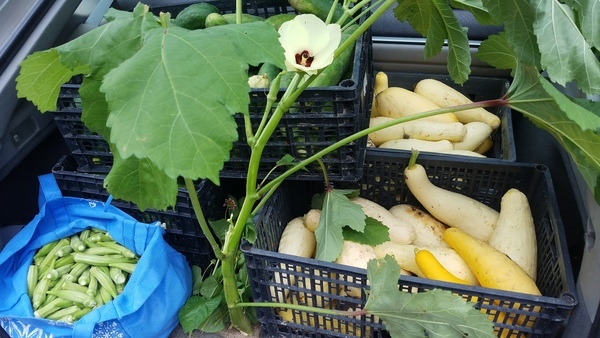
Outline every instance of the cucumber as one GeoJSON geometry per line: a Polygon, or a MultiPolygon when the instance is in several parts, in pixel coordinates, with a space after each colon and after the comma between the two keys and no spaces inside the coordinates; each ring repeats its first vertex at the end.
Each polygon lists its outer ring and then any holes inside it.
{"type": "Polygon", "coordinates": [[[283,23],[291,20],[296,17],[296,13],[281,13],[268,17],[265,21],[273,25],[276,30],[280,30],[279,29],[283,23]]]}
{"type": "MultiPolygon", "coordinates": [[[[333,4],[333,0],[289,0],[289,4],[297,11],[304,14],[313,14],[320,18],[321,20],[325,21],[328,15],[333,4]]],[[[344,13],[342,6],[338,4],[336,7],[332,20],[332,23],[335,23],[344,13]]]]}
{"type": "Polygon", "coordinates": [[[210,13],[206,18],[205,23],[205,27],[208,28],[228,24],[228,23],[225,19],[222,14],[218,13],[210,13]]]}
{"type": "MultiPolygon", "coordinates": [[[[265,18],[263,17],[258,16],[244,13],[242,13],[242,19],[241,23],[247,23],[265,21],[265,18]]],[[[235,24],[236,22],[236,14],[234,13],[227,13],[222,15],[228,24],[235,24]]]]}
{"type": "Polygon", "coordinates": [[[205,28],[205,21],[207,16],[212,13],[220,13],[220,10],[215,6],[211,4],[207,3],[196,3],[188,6],[181,11],[176,17],[174,21],[177,26],[191,30],[205,28]]]}

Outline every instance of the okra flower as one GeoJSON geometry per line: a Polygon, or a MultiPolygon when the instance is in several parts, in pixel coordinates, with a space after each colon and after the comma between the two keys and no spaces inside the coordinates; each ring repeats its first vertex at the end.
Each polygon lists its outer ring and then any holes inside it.
{"type": "Polygon", "coordinates": [[[285,51],[285,63],[288,71],[302,71],[310,75],[316,74],[318,70],[322,69],[332,63],[333,59],[333,54],[340,43],[341,37],[341,27],[337,24],[330,24],[326,25],[323,21],[313,14],[303,14],[297,16],[292,20],[283,23],[279,30],[280,37],[279,40],[285,51]]]}

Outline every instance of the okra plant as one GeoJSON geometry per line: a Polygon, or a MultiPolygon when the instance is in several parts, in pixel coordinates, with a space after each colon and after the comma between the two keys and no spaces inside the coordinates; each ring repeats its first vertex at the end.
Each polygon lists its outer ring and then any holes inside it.
{"type": "MultiPolygon", "coordinates": [[[[241,332],[252,333],[249,307],[268,306],[308,309],[294,304],[257,304],[247,301],[243,270],[240,266],[239,246],[243,236],[249,236],[253,216],[283,180],[341,146],[391,125],[456,110],[503,105],[521,113],[554,136],[569,153],[596,197],[600,201],[600,156],[595,150],[600,142],[600,105],[589,98],[600,93],[599,35],[596,26],[600,8],[595,0],[569,1],[438,0],[329,0],[327,10],[313,11],[324,23],[330,39],[316,40],[318,44],[301,46],[306,53],[291,50],[299,40],[294,34],[301,26],[279,32],[265,22],[242,23],[242,0],[236,0],[236,23],[191,31],[174,25],[169,13],[153,14],[141,3],[131,12],[111,10],[106,15],[107,23],[63,45],[32,54],[23,61],[17,84],[18,96],[30,99],[42,112],[54,110],[60,86],[76,75],[84,74],[79,93],[83,107],[82,120],[89,129],[103,136],[111,146],[114,164],[105,181],[105,188],[116,198],[134,202],[143,210],[147,208],[163,209],[175,204],[179,179],[183,177],[187,190],[193,193],[195,179],[208,179],[219,184],[219,174],[237,136],[233,114],[242,114],[246,122],[246,136],[251,152],[244,197],[239,207],[227,217],[221,243],[212,234],[195,195],[190,193],[198,221],[210,242],[218,262],[212,274],[213,287],[204,286],[203,296],[192,297],[186,307],[196,309],[182,316],[182,324],[190,331],[200,326],[205,329],[224,327],[227,317],[241,332]],[[513,81],[506,95],[498,99],[428,112],[366,129],[333,144],[304,160],[289,163],[287,172],[265,182],[258,182],[258,170],[264,148],[279,121],[298,97],[319,75],[327,64],[347,49],[393,5],[397,21],[407,21],[426,38],[424,53],[429,58],[439,53],[446,42],[449,48],[448,71],[455,83],[464,83],[470,74],[471,54],[466,30],[455,17],[452,7],[470,11],[482,25],[503,25],[503,32],[488,37],[478,48],[476,56],[495,68],[512,70],[513,81]],[[269,62],[288,73],[295,73],[282,98],[276,99],[280,84],[278,75],[271,84],[263,120],[257,130],[252,130],[249,118],[249,90],[247,68],[269,62]],[[556,87],[572,82],[590,97],[570,98],[556,87]],[[352,26],[355,31],[337,47],[338,30],[343,33],[352,26]]],[[[371,292],[365,308],[349,315],[375,314],[382,319],[393,336],[405,336],[407,332],[431,331],[432,327],[396,309],[398,303],[416,302],[431,311],[444,309],[444,319],[431,321],[440,331],[473,337],[493,336],[492,325],[483,314],[459,298],[439,290],[422,294],[403,294],[396,289],[400,270],[395,263],[387,259],[368,265],[371,292]]],[[[309,12],[317,6],[310,0],[289,0],[296,10],[309,12]]],[[[314,313],[341,314],[333,310],[310,308],[314,313]]]]}

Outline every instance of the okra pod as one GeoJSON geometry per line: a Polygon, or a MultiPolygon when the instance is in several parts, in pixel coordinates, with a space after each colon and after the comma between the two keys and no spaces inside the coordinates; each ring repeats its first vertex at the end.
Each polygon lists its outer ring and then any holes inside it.
{"type": "Polygon", "coordinates": [[[86,292],[87,294],[92,296],[96,296],[97,292],[98,285],[98,281],[97,278],[90,274],[90,279],[86,292]]]}
{"type": "Polygon", "coordinates": [[[124,281],[123,283],[115,283],[115,287],[117,292],[117,294],[121,294],[123,292],[125,285],[124,281]]]}
{"type": "Polygon", "coordinates": [[[72,281],[76,281],[81,275],[81,274],[89,268],[89,265],[85,263],[81,262],[76,262],[69,273],[73,280],[69,280],[72,281]]]}
{"type": "Polygon", "coordinates": [[[72,301],[60,298],[56,298],[39,308],[38,310],[34,311],[34,316],[38,318],[45,318],[49,315],[59,310],[73,305],[72,301]]]}
{"type": "Polygon", "coordinates": [[[92,310],[92,308],[88,307],[86,307],[79,310],[72,315],[74,320],[75,321],[79,319],[92,310]]]}
{"type": "Polygon", "coordinates": [[[84,292],[77,291],[73,290],[58,290],[56,291],[49,291],[46,293],[53,295],[57,296],[57,297],[72,301],[72,302],[81,304],[87,307],[92,307],[96,306],[96,302],[94,298],[84,292]]]}
{"type": "Polygon", "coordinates": [[[113,241],[113,239],[106,233],[101,232],[97,232],[92,234],[91,234],[89,238],[87,239],[90,241],[96,243],[104,241],[113,241]]]}
{"type": "Polygon", "coordinates": [[[111,267],[115,267],[120,269],[130,274],[132,273],[136,266],[136,263],[126,263],[112,262],[114,263],[109,263],[109,268],[111,267]]]}
{"type": "Polygon", "coordinates": [[[48,315],[46,318],[53,320],[59,320],[66,316],[71,315],[72,315],[81,309],[76,305],[71,305],[71,306],[64,308],[63,308],[48,315]]]}
{"type": "Polygon", "coordinates": [[[46,278],[54,280],[59,278],[69,273],[71,270],[74,263],[70,263],[72,264],[65,265],[54,269],[49,269],[46,273],[46,278]]]}
{"type": "Polygon", "coordinates": [[[40,264],[40,268],[45,268],[49,266],[51,262],[57,258],[56,255],[57,251],[64,246],[69,244],[69,240],[65,238],[61,238],[58,242],[43,259],[40,264]]]}
{"type": "Polygon", "coordinates": [[[116,251],[120,253],[124,256],[128,258],[135,258],[137,255],[132,251],[120,244],[115,241],[110,241],[112,242],[98,242],[97,244],[103,247],[111,248],[116,251]]]}
{"type": "MultiPolygon", "coordinates": [[[[67,275],[63,275],[57,282],[56,280],[49,282],[51,283],[49,290],[54,291],[56,291],[62,289],[63,284],[66,280],[67,275]]],[[[57,298],[55,295],[48,295],[47,293],[45,300],[41,306],[43,306],[42,307],[46,305],[57,298]]]]}
{"type": "MultiPolygon", "coordinates": [[[[101,286],[99,286],[96,295],[95,294],[94,298],[97,304],[96,307],[98,307],[104,305],[104,301],[101,295],[100,288],[101,290],[101,286]]],[[[109,297],[111,296],[109,295],[108,295],[109,297]]]]}
{"type": "Polygon", "coordinates": [[[28,269],[27,280],[27,284],[28,296],[32,299],[34,291],[35,288],[38,280],[38,268],[36,265],[32,264],[33,265],[30,265],[28,269]]]}
{"type": "Polygon", "coordinates": [[[102,255],[95,255],[83,253],[73,253],[74,258],[75,262],[81,262],[86,263],[92,266],[108,266],[109,263],[113,262],[117,262],[134,263],[138,261],[135,259],[123,257],[122,256],[118,257],[102,255]]]}
{"type": "Polygon", "coordinates": [[[56,268],[58,268],[62,266],[70,264],[75,263],[74,259],[72,255],[67,255],[63,257],[57,259],[54,266],[56,268]]]}
{"type": "Polygon", "coordinates": [[[34,309],[35,310],[39,308],[45,300],[49,289],[50,284],[50,280],[45,278],[44,278],[39,281],[38,282],[35,288],[31,300],[32,298],[32,305],[34,309]]]}
{"type": "Polygon", "coordinates": [[[104,255],[121,254],[116,250],[112,248],[101,246],[97,246],[95,247],[88,248],[82,252],[85,254],[96,255],[104,255]]]}
{"type": "Polygon", "coordinates": [[[79,233],[79,238],[81,241],[85,241],[89,237],[92,232],[92,230],[90,229],[85,229],[79,233]]]}
{"type": "Polygon", "coordinates": [[[39,249],[38,250],[34,256],[34,258],[41,258],[48,255],[52,250],[58,243],[60,241],[56,240],[46,244],[39,249]]]}
{"type": "Polygon", "coordinates": [[[103,286],[100,283],[98,290],[98,292],[100,296],[102,299],[103,304],[105,304],[111,301],[112,301],[113,298],[108,289],[103,286]]]}
{"type": "Polygon", "coordinates": [[[126,279],[126,277],[120,269],[115,267],[111,267],[109,271],[109,274],[112,280],[113,280],[115,284],[121,284],[125,283],[126,279]]]}
{"type": "Polygon", "coordinates": [[[87,247],[83,241],[81,239],[79,235],[75,234],[70,237],[70,242],[69,244],[73,250],[73,251],[77,252],[81,252],[84,251],[87,247]]]}
{"type": "Polygon", "coordinates": [[[63,284],[61,289],[64,290],[72,290],[81,292],[86,293],[88,289],[88,287],[77,283],[65,281],[63,284]]]}
{"type": "Polygon", "coordinates": [[[70,244],[68,244],[63,246],[57,250],[56,255],[59,257],[64,257],[74,251],[70,244]]]}
{"type": "Polygon", "coordinates": [[[117,296],[117,293],[115,285],[109,274],[104,270],[99,267],[93,266],[89,269],[90,275],[95,277],[100,285],[106,289],[113,299],[117,296]]]}
{"type": "Polygon", "coordinates": [[[90,273],[89,269],[83,272],[78,279],[78,283],[85,286],[89,284],[90,274],[90,273]]]}

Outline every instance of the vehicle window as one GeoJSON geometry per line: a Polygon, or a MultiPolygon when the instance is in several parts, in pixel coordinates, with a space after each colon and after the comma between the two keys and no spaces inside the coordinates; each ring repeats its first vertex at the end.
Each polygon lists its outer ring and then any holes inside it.
{"type": "Polygon", "coordinates": [[[0,0],[0,22],[2,22],[2,29],[0,29],[0,72],[4,69],[7,62],[12,58],[12,54],[17,52],[21,43],[26,39],[24,39],[35,26],[38,20],[41,18],[53,1],[33,0],[0,0]]]}

